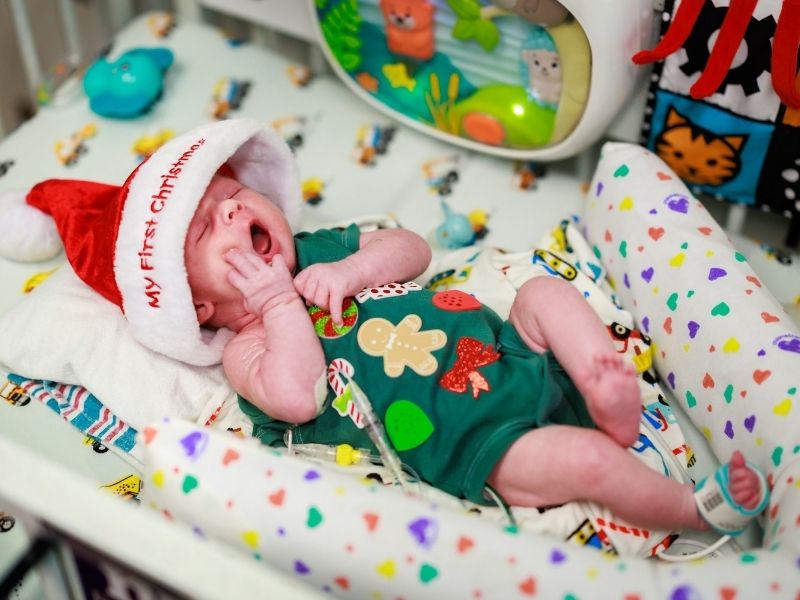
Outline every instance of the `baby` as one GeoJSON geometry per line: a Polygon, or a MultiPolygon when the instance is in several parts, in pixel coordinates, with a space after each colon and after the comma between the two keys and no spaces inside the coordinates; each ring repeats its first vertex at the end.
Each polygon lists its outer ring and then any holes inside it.
{"type": "MultiPolygon", "coordinates": [[[[431,260],[430,248],[421,237],[403,228],[360,233],[357,227],[293,235],[280,209],[264,197],[229,177],[214,176],[190,223],[185,246],[185,262],[199,323],[215,328],[226,327],[237,333],[224,348],[223,366],[234,388],[248,401],[241,405],[255,423],[254,434],[267,444],[281,444],[285,430],[291,428],[296,443],[369,445],[359,414],[347,400],[346,382],[352,377],[366,393],[400,457],[426,481],[450,493],[484,503],[484,485],[492,486],[511,505],[544,507],[581,499],[596,501],[631,523],[647,528],[707,529],[707,509],[693,497],[694,490],[648,468],[625,449],[638,438],[640,403],[635,371],[620,360],[602,323],[574,287],[558,278],[534,277],[519,289],[507,322],[466,294],[434,293],[412,285],[384,285],[408,281],[421,274],[431,260]]],[[[737,451],[725,469],[724,493],[745,512],[763,504],[766,487],[737,451]]]]}
{"type": "Polygon", "coordinates": [[[618,356],[604,327],[576,288],[556,277],[535,277],[520,287],[506,322],[463,291],[431,292],[409,282],[428,266],[431,250],[422,238],[402,228],[361,233],[357,227],[293,235],[290,225],[300,206],[300,182],[290,150],[275,132],[250,119],[218,121],[173,138],[134,170],[122,187],[86,181],[48,180],[0,202],[0,212],[38,228],[4,227],[0,255],[38,261],[64,249],[74,273],[97,293],[123,310],[132,337],[148,348],[176,360],[201,367],[221,362],[261,442],[278,446],[289,428],[295,442],[370,446],[362,418],[351,400],[351,380],[365,392],[400,458],[429,483],[455,495],[482,503],[487,485],[513,505],[543,507],[583,499],[600,503],[633,525],[661,529],[706,528],[735,533],[764,508],[768,494],[766,480],[737,453],[694,491],[650,469],[625,449],[638,438],[640,402],[635,373],[618,356]]]}

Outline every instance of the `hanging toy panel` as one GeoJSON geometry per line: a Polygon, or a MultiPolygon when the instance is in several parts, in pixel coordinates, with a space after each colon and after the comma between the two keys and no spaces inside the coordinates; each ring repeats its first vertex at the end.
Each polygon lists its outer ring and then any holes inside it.
{"type": "Polygon", "coordinates": [[[315,0],[316,15],[329,59],[352,87],[411,123],[458,143],[491,152],[536,150],[552,146],[569,136],[584,113],[591,75],[591,53],[587,37],[576,19],[556,0],[315,0]]]}

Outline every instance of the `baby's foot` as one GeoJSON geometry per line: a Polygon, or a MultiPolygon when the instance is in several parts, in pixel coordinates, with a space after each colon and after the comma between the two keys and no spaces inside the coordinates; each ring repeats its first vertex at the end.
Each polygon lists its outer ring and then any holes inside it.
{"type": "Polygon", "coordinates": [[[595,355],[592,367],[587,372],[582,382],[576,382],[585,398],[589,412],[596,425],[613,439],[624,447],[630,446],[638,439],[641,402],[636,372],[631,365],[627,364],[623,357],[615,353],[595,355]]]}
{"type": "Polygon", "coordinates": [[[754,509],[759,503],[761,499],[761,492],[758,474],[748,466],[742,454],[737,450],[733,454],[729,463],[729,488],[732,499],[739,505],[749,510],[754,509]]]}
{"type": "Polygon", "coordinates": [[[704,479],[699,483],[693,496],[699,517],[709,526],[720,533],[735,536],[741,534],[749,522],[765,509],[769,500],[769,491],[764,478],[755,467],[748,465],[740,452],[734,451],[729,463],[720,467],[715,474],[704,479]]]}

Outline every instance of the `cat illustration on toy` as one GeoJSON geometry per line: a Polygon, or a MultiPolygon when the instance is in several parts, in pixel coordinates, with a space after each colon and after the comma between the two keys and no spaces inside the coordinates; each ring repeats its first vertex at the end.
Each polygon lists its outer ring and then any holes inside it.
{"type": "Polygon", "coordinates": [[[527,67],[527,80],[528,88],[532,95],[543,104],[547,106],[557,106],[561,94],[562,82],[562,75],[560,65],[560,59],[558,53],[550,49],[541,48],[537,49],[526,49],[521,52],[521,57],[527,67]]]}
{"type": "Polygon", "coordinates": [[[560,57],[555,42],[544,27],[534,26],[530,32],[528,37],[523,43],[520,50],[520,73],[528,94],[531,99],[547,109],[556,110],[562,93],[563,75],[560,57]]]}
{"type": "Polygon", "coordinates": [[[539,100],[546,104],[558,104],[558,100],[561,96],[561,61],[556,53],[549,50],[522,50],[522,59],[528,64],[528,85],[531,90],[535,90],[539,100]]]}
{"type": "Polygon", "coordinates": [[[718,186],[733,179],[741,170],[741,151],[747,139],[747,135],[720,135],[697,125],[671,107],[667,113],[664,129],[655,141],[656,153],[687,183],[701,185],[718,186]]]}

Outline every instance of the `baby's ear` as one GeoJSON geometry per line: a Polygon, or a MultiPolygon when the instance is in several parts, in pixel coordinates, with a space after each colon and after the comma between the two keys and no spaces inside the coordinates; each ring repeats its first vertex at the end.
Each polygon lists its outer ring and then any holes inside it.
{"type": "Polygon", "coordinates": [[[214,314],[215,310],[215,305],[209,301],[200,301],[194,300],[194,304],[198,322],[201,325],[205,324],[214,314]]]}

